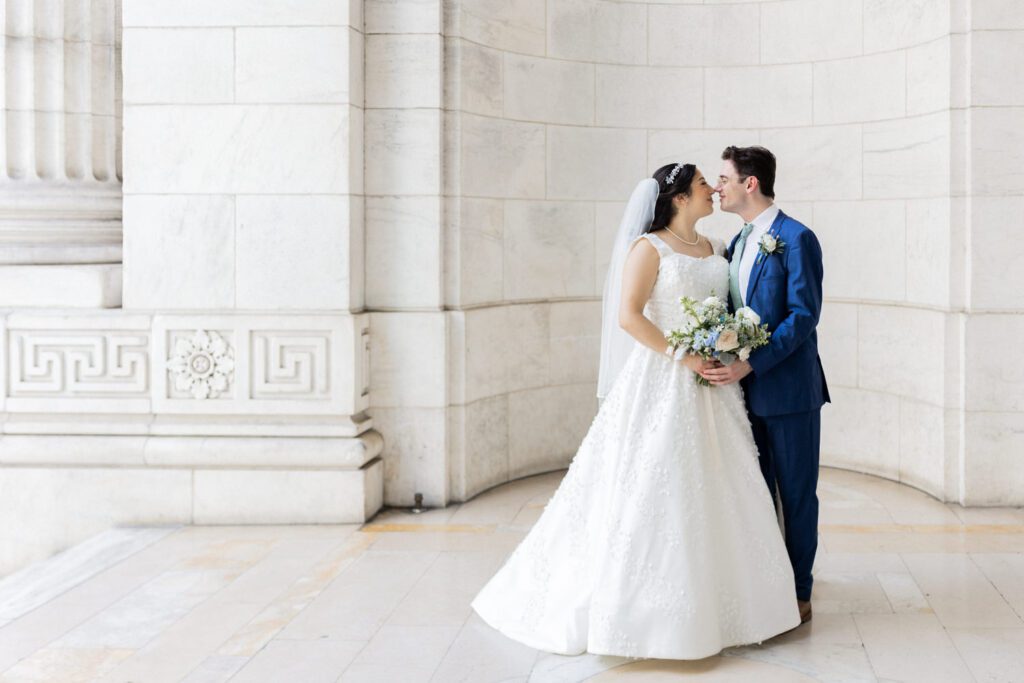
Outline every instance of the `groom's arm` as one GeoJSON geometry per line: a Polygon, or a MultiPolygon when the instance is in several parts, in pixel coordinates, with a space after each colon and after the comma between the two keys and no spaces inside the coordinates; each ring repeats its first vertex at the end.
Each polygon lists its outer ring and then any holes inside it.
{"type": "Polygon", "coordinates": [[[756,350],[750,355],[749,362],[755,375],[762,375],[789,356],[812,334],[819,320],[822,302],[823,263],[820,245],[814,233],[809,230],[802,230],[792,244],[787,244],[787,300],[788,316],[773,330],[769,345],[756,350]]]}

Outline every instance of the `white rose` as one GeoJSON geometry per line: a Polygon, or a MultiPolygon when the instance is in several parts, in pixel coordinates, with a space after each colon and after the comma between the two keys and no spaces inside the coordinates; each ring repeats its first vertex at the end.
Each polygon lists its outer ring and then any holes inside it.
{"type": "Polygon", "coordinates": [[[738,352],[738,356],[741,361],[745,361],[749,358],[751,351],[749,347],[742,347],[738,352]]]}
{"type": "Polygon", "coordinates": [[[724,306],[724,302],[720,298],[716,296],[708,296],[702,303],[702,305],[708,308],[720,308],[724,306]]]}
{"type": "Polygon", "coordinates": [[[735,349],[739,346],[738,334],[736,330],[728,329],[721,332],[716,342],[715,347],[717,351],[731,351],[735,349]]]}
{"type": "Polygon", "coordinates": [[[760,317],[754,310],[748,307],[742,307],[736,311],[736,318],[749,321],[755,325],[760,324],[760,317]]]}
{"type": "Polygon", "coordinates": [[[774,236],[767,232],[762,238],[762,245],[767,252],[771,252],[775,250],[777,246],[777,240],[774,236]]]}

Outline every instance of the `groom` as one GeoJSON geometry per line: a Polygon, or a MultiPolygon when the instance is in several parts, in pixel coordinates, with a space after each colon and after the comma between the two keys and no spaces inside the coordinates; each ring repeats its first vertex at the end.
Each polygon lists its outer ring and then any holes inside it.
{"type": "Polygon", "coordinates": [[[740,215],[746,224],[730,245],[730,301],[734,310],[744,305],[753,309],[772,333],[770,344],[752,352],[747,360],[707,370],[704,377],[718,385],[742,381],[762,472],[770,491],[781,499],[787,549],[794,571],[798,604],[802,623],[811,620],[812,571],[817,545],[818,501],[816,494],[819,461],[820,409],[830,399],[817,350],[816,328],[822,303],[823,264],[819,242],[812,231],[774,206],[775,156],[764,147],[729,147],[722,154],[723,163],[716,189],[722,210],[740,215]]]}

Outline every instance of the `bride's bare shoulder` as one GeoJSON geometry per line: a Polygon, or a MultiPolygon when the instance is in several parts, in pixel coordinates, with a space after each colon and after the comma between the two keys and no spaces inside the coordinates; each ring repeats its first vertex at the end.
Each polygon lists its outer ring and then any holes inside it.
{"type": "Polygon", "coordinates": [[[648,236],[654,233],[647,233],[636,238],[630,247],[629,256],[637,255],[642,258],[658,259],[660,255],[658,248],[648,236]]]}
{"type": "Polygon", "coordinates": [[[645,270],[657,270],[660,262],[661,256],[657,246],[645,235],[636,238],[631,245],[625,260],[627,270],[631,270],[639,267],[645,270]]]}

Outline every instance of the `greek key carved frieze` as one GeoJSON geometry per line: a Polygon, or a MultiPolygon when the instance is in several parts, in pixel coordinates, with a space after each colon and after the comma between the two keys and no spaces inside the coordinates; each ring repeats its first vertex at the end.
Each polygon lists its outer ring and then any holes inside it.
{"type": "Polygon", "coordinates": [[[251,333],[252,351],[251,397],[255,399],[323,399],[330,396],[330,331],[305,332],[301,331],[272,331],[258,330],[251,333]]]}
{"type": "Polygon", "coordinates": [[[144,396],[148,393],[149,336],[147,332],[106,331],[8,330],[10,397],[129,397],[144,396]]]}

